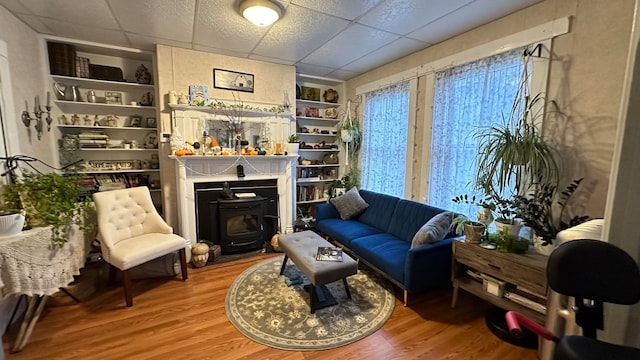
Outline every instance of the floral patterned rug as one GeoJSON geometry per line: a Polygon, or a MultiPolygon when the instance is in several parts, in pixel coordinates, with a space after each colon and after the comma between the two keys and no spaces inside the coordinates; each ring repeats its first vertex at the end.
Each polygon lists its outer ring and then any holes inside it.
{"type": "Polygon", "coordinates": [[[341,346],[357,341],[375,332],[384,324],[393,312],[395,300],[391,284],[385,279],[368,268],[361,266],[357,274],[347,278],[352,298],[348,299],[341,280],[326,285],[328,289],[337,301],[337,305],[320,309],[312,315],[309,310],[309,293],[304,288],[305,283],[286,285],[286,279],[296,279],[301,274],[295,265],[289,260],[283,276],[279,274],[284,256],[266,259],[244,271],[233,283],[227,294],[225,307],[227,316],[235,327],[248,338],[265,345],[280,349],[302,351],[324,350],[341,346]]]}

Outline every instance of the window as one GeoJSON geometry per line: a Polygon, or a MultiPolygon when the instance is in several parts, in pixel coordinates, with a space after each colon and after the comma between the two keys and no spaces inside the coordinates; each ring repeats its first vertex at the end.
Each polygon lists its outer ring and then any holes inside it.
{"type": "Polygon", "coordinates": [[[373,191],[403,198],[405,193],[405,181],[409,126],[410,81],[404,81],[379,90],[365,93],[365,99],[363,127],[363,140],[361,152],[362,160],[362,188],[373,191]]]}
{"type": "Polygon", "coordinates": [[[470,215],[478,208],[471,205],[452,203],[454,196],[470,192],[476,172],[475,156],[479,145],[472,135],[474,128],[503,123],[503,117],[508,117],[519,82],[523,67],[521,59],[524,48],[519,48],[473,62],[443,70],[436,73],[434,89],[434,103],[432,121],[432,136],[429,172],[428,204],[451,210],[464,214],[470,215]]]}

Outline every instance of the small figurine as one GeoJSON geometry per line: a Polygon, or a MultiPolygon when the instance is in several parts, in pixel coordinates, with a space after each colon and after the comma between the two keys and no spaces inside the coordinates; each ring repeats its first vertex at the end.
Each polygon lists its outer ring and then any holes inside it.
{"type": "Polygon", "coordinates": [[[102,126],[100,125],[99,116],[97,114],[94,117],[93,127],[94,126],[102,126]]]}
{"type": "Polygon", "coordinates": [[[66,116],[64,114],[59,117],[59,124],[64,125],[70,125],[70,123],[66,116]]]}
{"type": "Polygon", "coordinates": [[[110,114],[106,116],[106,126],[112,127],[116,127],[117,125],[117,121],[118,117],[112,114],[110,114]]]}
{"type": "Polygon", "coordinates": [[[86,126],[90,126],[92,125],[92,121],[87,114],[83,118],[84,125],[86,126]]]}
{"type": "Polygon", "coordinates": [[[71,121],[72,125],[80,125],[80,117],[76,114],[75,114],[71,117],[71,121]]]}
{"type": "Polygon", "coordinates": [[[185,94],[180,94],[178,97],[178,104],[185,104],[185,105],[189,103],[189,100],[187,95],[185,94]]]}

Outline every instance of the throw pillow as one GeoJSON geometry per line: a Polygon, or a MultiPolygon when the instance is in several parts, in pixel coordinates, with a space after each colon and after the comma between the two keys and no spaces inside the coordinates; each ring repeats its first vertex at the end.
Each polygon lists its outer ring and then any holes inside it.
{"type": "Polygon", "coordinates": [[[423,225],[417,232],[412,240],[411,247],[413,247],[442,240],[448,232],[454,215],[450,212],[443,212],[434,216],[423,225]]]}
{"type": "Polygon", "coordinates": [[[363,212],[369,206],[360,195],[357,188],[354,187],[348,191],[341,196],[331,199],[330,203],[334,205],[343,220],[351,219],[356,216],[363,212]]]}

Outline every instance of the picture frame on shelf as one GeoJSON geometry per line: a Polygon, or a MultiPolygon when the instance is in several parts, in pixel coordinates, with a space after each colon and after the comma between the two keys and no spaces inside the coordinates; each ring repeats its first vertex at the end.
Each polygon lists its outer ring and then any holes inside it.
{"type": "Polygon", "coordinates": [[[122,105],[122,93],[120,92],[105,92],[105,103],[108,104],[122,105]]]}
{"type": "Polygon", "coordinates": [[[143,117],[139,115],[131,115],[130,118],[129,127],[141,127],[142,125],[142,121],[143,117]]]}
{"type": "Polygon", "coordinates": [[[147,128],[156,128],[157,126],[157,121],[155,117],[147,117],[146,120],[146,124],[145,124],[147,128]]]}
{"type": "Polygon", "coordinates": [[[213,71],[213,80],[214,88],[238,91],[254,93],[254,74],[243,73],[229,70],[214,68],[213,71]]]}

